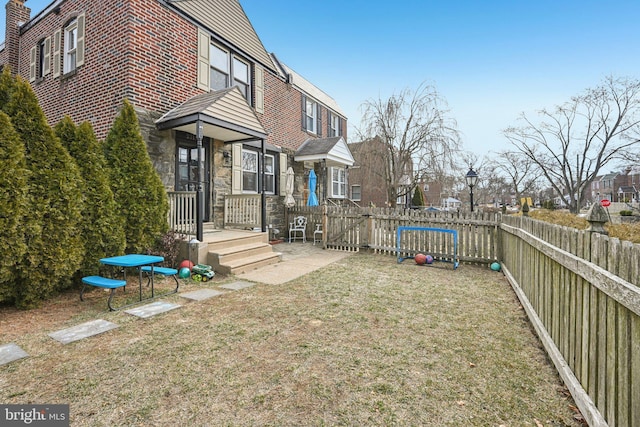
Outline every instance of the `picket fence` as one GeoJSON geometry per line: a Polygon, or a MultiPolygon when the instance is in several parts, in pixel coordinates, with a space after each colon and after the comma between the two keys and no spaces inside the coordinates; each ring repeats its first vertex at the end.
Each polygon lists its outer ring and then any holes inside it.
{"type": "MultiPolygon", "coordinates": [[[[308,233],[312,233],[317,223],[323,226],[323,245],[327,248],[352,251],[367,250],[396,256],[398,250],[395,232],[399,226],[442,228],[457,230],[459,238],[458,251],[461,263],[486,264],[498,261],[544,345],[546,350],[590,426],[640,426],[640,245],[609,237],[605,235],[549,224],[526,217],[481,213],[449,213],[412,210],[341,208],[323,207],[297,207],[287,212],[288,218],[304,214],[308,219],[308,233]]],[[[418,233],[403,240],[399,250],[405,256],[419,252],[432,253],[446,259],[451,250],[451,242],[440,233],[418,233]]]]}
{"type": "MultiPolygon", "coordinates": [[[[297,207],[288,211],[289,220],[298,215],[307,216],[307,234],[313,233],[316,224],[323,224],[323,243],[326,248],[349,251],[372,250],[378,253],[396,255],[398,247],[396,232],[398,226],[415,226],[429,228],[457,229],[458,237],[458,253],[460,261],[485,264],[497,261],[499,245],[498,236],[500,215],[487,213],[433,212],[408,209],[342,207],[323,206],[321,207],[297,207]]],[[[419,252],[428,253],[437,258],[448,259],[452,253],[452,242],[449,234],[412,232],[404,236],[401,243],[400,251],[403,256],[412,256],[419,252]]]]}

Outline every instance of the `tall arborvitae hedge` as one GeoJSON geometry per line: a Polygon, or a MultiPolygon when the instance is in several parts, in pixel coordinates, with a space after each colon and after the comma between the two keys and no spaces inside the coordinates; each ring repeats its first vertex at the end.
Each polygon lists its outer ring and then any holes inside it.
{"type": "Polygon", "coordinates": [[[20,263],[27,249],[25,242],[24,227],[23,221],[30,209],[27,203],[27,180],[29,173],[26,164],[24,147],[8,116],[0,110],[0,254],[0,304],[13,303],[16,297],[16,284],[18,277],[16,265],[20,263]]]}
{"type": "Polygon", "coordinates": [[[29,84],[19,77],[16,80],[7,103],[3,108],[8,115],[25,148],[26,164],[30,172],[28,183],[28,196],[29,210],[25,219],[24,228],[27,246],[27,252],[17,266],[18,278],[16,282],[16,305],[21,308],[37,306],[41,300],[71,285],[70,278],[83,262],[84,250],[79,229],[83,196],[80,191],[79,184],[81,178],[75,163],[47,123],[45,117],[29,84]]]}
{"type": "Polygon", "coordinates": [[[109,183],[109,179],[103,147],[96,138],[90,122],[85,122],[76,127],[71,118],[67,116],[55,126],[55,132],[76,162],[79,168],[83,181],[84,205],[82,211],[82,228],[81,233],[86,254],[84,259],[84,263],[76,274],[78,280],[84,276],[99,274],[100,258],[124,254],[125,244],[125,238],[123,220],[118,214],[112,190],[109,183]]]}
{"type": "Polygon", "coordinates": [[[417,207],[421,207],[425,205],[424,197],[422,189],[418,186],[416,186],[414,192],[412,199],[412,206],[417,207]]]}
{"type": "Polygon", "coordinates": [[[130,253],[140,253],[153,246],[157,237],[165,233],[168,229],[167,215],[168,211],[168,199],[160,178],[153,166],[148,153],[146,145],[141,135],[138,120],[133,106],[125,100],[123,108],[114,123],[105,141],[105,155],[110,172],[110,181],[119,212],[125,220],[126,251],[130,253]]]}

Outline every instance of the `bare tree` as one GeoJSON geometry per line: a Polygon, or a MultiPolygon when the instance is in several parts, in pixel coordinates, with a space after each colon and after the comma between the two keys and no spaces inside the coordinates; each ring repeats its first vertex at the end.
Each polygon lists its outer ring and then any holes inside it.
{"type": "Polygon", "coordinates": [[[527,156],[519,152],[501,151],[490,161],[490,168],[492,171],[492,175],[496,175],[504,177],[509,188],[515,193],[516,199],[519,203],[523,194],[531,193],[536,188],[536,184],[542,173],[532,160],[527,156]]]}
{"type": "Polygon", "coordinates": [[[361,107],[363,114],[363,128],[357,131],[361,141],[379,141],[381,149],[373,151],[369,154],[383,160],[374,172],[384,180],[388,203],[395,207],[398,197],[408,195],[418,182],[424,179],[429,172],[433,173],[436,165],[443,165],[455,157],[453,153],[459,149],[459,139],[455,121],[447,116],[446,103],[433,86],[423,84],[414,93],[408,88],[386,100],[379,99],[366,101],[361,107]]]}
{"type": "Polygon", "coordinates": [[[640,81],[636,80],[609,77],[598,87],[586,90],[584,94],[577,96],[562,106],[558,106],[552,111],[540,110],[541,120],[535,123],[523,114],[521,118],[524,123],[521,127],[512,127],[505,130],[504,134],[515,147],[538,167],[557,195],[565,200],[571,212],[578,213],[588,188],[604,166],[614,161],[634,158],[638,157],[638,146],[640,142],[640,81]]]}

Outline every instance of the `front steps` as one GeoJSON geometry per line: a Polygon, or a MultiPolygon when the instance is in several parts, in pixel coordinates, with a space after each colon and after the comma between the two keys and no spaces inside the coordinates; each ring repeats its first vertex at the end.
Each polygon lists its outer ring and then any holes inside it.
{"type": "Polygon", "coordinates": [[[274,251],[268,240],[268,233],[241,231],[230,231],[226,230],[218,233],[211,233],[210,239],[205,235],[204,240],[208,242],[207,264],[212,266],[214,271],[224,274],[239,274],[251,271],[260,267],[280,262],[282,254],[274,251]]]}

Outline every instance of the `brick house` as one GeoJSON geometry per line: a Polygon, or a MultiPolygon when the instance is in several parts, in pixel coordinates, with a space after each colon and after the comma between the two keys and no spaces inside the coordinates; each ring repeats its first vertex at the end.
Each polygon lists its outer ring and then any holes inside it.
{"type": "MultiPolygon", "coordinates": [[[[306,177],[312,167],[321,177],[330,177],[354,163],[347,147],[334,156],[335,147],[346,147],[347,119],[335,100],[299,75],[266,50],[238,0],[55,0],[34,16],[23,0],[7,0],[5,42],[0,47],[0,67],[9,66],[12,72],[30,81],[51,126],[68,114],[75,122],[90,121],[99,139],[104,139],[125,98],[135,106],[150,156],[170,196],[197,193],[198,233],[201,237],[203,222],[209,222],[219,229],[229,225],[266,228],[268,224],[283,228],[285,173],[292,166],[296,175],[294,198],[303,201],[306,177]],[[255,206],[256,199],[260,211],[257,221],[229,218],[236,211],[228,206],[255,206]],[[337,144],[296,162],[296,151],[302,146],[325,146],[326,138],[338,138],[337,144]]],[[[318,181],[319,186],[332,187],[333,183],[318,181]]],[[[344,180],[337,184],[347,187],[344,180]]]]}

